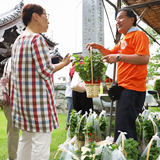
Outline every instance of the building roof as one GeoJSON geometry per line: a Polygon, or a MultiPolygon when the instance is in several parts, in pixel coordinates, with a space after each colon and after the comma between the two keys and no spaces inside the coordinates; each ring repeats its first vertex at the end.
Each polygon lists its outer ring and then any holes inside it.
{"type": "Polygon", "coordinates": [[[9,22],[13,21],[21,16],[21,12],[22,8],[24,5],[23,1],[22,1],[12,9],[4,13],[0,14],[0,26],[4,26],[4,25],[9,23],[9,22]]]}
{"type": "MultiPolygon", "coordinates": [[[[15,39],[16,39],[18,35],[22,33],[22,32],[25,28],[25,27],[22,22],[21,17],[21,12],[24,5],[23,0],[12,9],[4,13],[0,14],[0,48],[3,48],[0,50],[0,54],[4,55],[3,56],[9,52],[11,50],[7,50],[5,49],[9,49],[11,44],[13,44],[15,39]]],[[[45,39],[48,44],[50,49],[54,49],[54,47],[59,43],[54,42],[48,37],[44,34],[41,34],[45,39]]]]}
{"type": "Polygon", "coordinates": [[[142,20],[145,23],[152,28],[159,34],[160,34],[160,0],[122,0],[125,5],[127,5],[127,7],[133,9],[136,13],[142,20]]]}
{"type": "MultiPolygon", "coordinates": [[[[25,28],[21,19],[21,12],[24,5],[24,4],[23,0],[21,0],[20,3],[10,10],[9,10],[4,13],[0,14],[0,78],[3,71],[4,65],[8,57],[12,56],[11,55],[11,49],[14,42],[17,37],[22,33],[25,28]],[[4,60],[5,58],[6,60],[4,60]]],[[[43,33],[44,34],[41,34],[45,39],[49,47],[50,51],[51,53],[52,51],[52,55],[59,56],[60,60],[60,61],[64,58],[56,51],[57,52],[53,52],[54,48],[58,43],[54,42],[47,36],[43,33]]]]}

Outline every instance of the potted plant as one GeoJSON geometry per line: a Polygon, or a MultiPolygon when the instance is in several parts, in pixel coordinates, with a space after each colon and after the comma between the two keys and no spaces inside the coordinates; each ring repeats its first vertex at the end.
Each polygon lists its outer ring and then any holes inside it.
{"type": "Polygon", "coordinates": [[[102,79],[103,81],[103,69],[106,67],[101,59],[102,57],[102,55],[100,53],[96,52],[92,52],[90,56],[85,56],[84,59],[83,63],[80,63],[80,59],[78,55],[74,55],[74,56],[76,59],[75,67],[75,71],[78,72],[80,77],[85,83],[87,93],[87,97],[90,98],[94,97],[98,97],[100,82],[101,83],[102,79]],[[89,86],[91,86],[92,90],[90,92],[89,90],[89,86]],[[96,92],[98,91],[98,93],[94,94],[94,88],[96,92]]]}
{"type": "Polygon", "coordinates": [[[79,116],[75,113],[78,113],[74,110],[72,110],[70,120],[70,137],[73,138],[74,137],[77,126],[78,121],[78,117],[76,116],[79,116]]]}
{"type": "Polygon", "coordinates": [[[145,143],[148,144],[152,137],[155,133],[155,127],[153,123],[154,122],[150,120],[152,119],[147,119],[146,121],[145,119],[144,126],[143,124],[144,128],[145,136],[144,134],[145,143]]]}
{"type": "Polygon", "coordinates": [[[105,140],[107,136],[107,130],[109,126],[109,117],[107,115],[103,115],[100,119],[99,121],[99,125],[101,133],[102,140],[105,140]]]}
{"type": "Polygon", "coordinates": [[[124,149],[127,156],[127,158],[126,156],[127,160],[137,160],[138,158],[139,153],[138,148],[139,143],[135,140],[132,138],[128,138],[130,139],[126,139],[124,142],[124,149]]]}
{"type": "Polygon", "coordinates": [[[154,138],[152,138],[147,147],[147,153],[145,150],[144,153],[142,153],[141,157],[138,159],[143,160],[156,160],[160,158],[158,158],[160,155],[160,147],[156,144],[158,143],[156,139],[155,141],[154,138]]]}
{"type": "Polygon", "coordinates": [[[80,115],[79,119],[80,117],[80,119],[78,123],[77,124],[77,131],[76,129],[75,134],[79,139],[80,141],[84,141],[85,139],[85,133],[83,131],[84,127],[85,129],[87,118],[87,116],[83,115],[84,116],[80,115]]]}

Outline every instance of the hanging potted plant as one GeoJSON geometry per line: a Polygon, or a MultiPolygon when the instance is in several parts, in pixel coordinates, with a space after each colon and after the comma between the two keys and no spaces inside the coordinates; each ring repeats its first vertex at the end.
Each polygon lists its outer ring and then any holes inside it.
{"type": "Polygon", "coordinates": [[[79,75],[81,78],[85,83],[87,95],[88,98],[97,97],[98,97],[99,90],[100,84],[103,79],[103,69],[106,67],[101,59],[102,57],[102,55],[100,53],[96,52],[92,52],[91,48],[90,51],[90,56],[85,56],[84,59],[83,63],[80,63],[80,59],[78,55],[74,55],[74,56],[76,59],[75,67],[75,71],[79,73],[79,75]]]}

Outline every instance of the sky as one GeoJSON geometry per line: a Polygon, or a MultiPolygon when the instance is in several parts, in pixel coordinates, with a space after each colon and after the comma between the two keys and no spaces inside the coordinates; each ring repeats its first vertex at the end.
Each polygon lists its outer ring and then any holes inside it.
{"type": "MultiPolygon", "coordinates": [[[[54,48],[58,48],[58,49],[60,53],[63,57],[68,53],[82,52],[82,0],[24,0],[24,4],[31,3],[39,4],[40,5],[45,9],[48,14],[50,14],[49,21],[49,28],[46,34],[50,39],[59,44],[54,48]]],[[[107,17],[105,13],[104,14],[104,47],[108,48],[112,48],[114,45],[114,41],[109,26],[107,17]]],[[[0,8],[0,14],[5,12],[15,7],[21,0],[3,0],[3,3],[1,3],[0,8]]],[[[113,7],[105,1],[105,6],[107,10],[107,11],[114,35],[115,35],[116,30],[115,23],[116,25],[115,19],[115,15],[113,7]]],[[[54,74],[56,74],[62,76],[67,76],[70,68],[71,64],[54,74]]],[[[116,4],[117,0],[112,0],[112,3],[116,4]]]]}

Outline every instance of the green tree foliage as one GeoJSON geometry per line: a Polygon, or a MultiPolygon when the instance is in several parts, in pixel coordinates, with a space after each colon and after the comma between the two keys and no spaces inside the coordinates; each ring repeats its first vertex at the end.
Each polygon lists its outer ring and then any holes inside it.
{"type": "MultiPolygon", "coordinates": [[[[158,47],[156,51],[150,59],[148,66],[148,73],[147,77],[150,79],[151,77],[155,75],[159,75],[160,73],[157,72],[160,67],[160,62],[159,64],[160,58],[160,47],[158,47]]],[[[154,39],[159,40],[160,40],[160,38],[159,34],[156,34],[158,33],[154,31],[151,27],[148,27],[144,30],[146,30],[146,32],[150,34],[154,39]]],[[[152,45],[153,47],[154,41],[151,37],[149,37],[148,35],[150,48],[152,45]]]]}
{"type": "MultiPolygon", "coordinates": [[[[157,79],[155,82],[154,86],[154,90],[158,91],[158,92],[160,96],[160,79],[157,79]]],[[[157,98],[158,98],[158,97],[157,96],[157,98]]]]}

